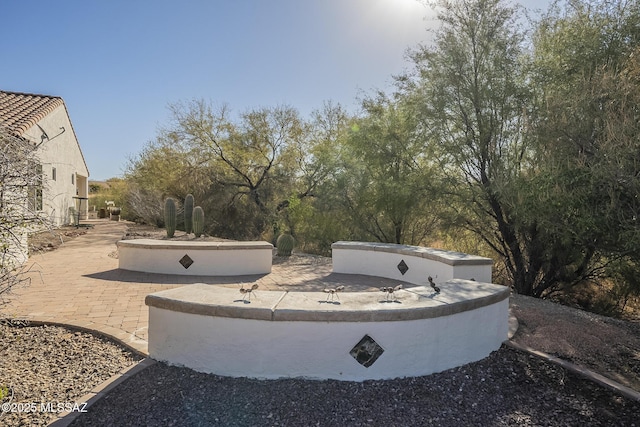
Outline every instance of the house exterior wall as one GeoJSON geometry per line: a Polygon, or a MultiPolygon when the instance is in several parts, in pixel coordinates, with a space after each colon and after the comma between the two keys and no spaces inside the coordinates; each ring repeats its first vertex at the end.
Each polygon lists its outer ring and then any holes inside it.
{"type": "MultiPolygon", "coordinates": [[[[71,210],[79,211],[81,219],[86,218],[88,209],[88,179],[89,173],[67,111],[64,105],[61,105],[37,123],[47,134],[50,139],[44,139],[37,149],[36,154],[43,170],[43,211],[55,226],[72,223],[74,219],[71,210]]],[[[38,126],[33,126],[22,135],[32,141],[40,142],[42,133],[38,126]]]]}

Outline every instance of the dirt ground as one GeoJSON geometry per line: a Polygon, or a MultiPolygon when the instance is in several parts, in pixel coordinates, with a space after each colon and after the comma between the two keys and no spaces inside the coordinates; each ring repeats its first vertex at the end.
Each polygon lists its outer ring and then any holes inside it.
{"type": "Polygon", "coordinates": [[[603,316],[540,299],[513,294],[509,302],[512,313],[518,319],[519,327],[512,341],[555,356],[588,369],[634,389],[640,392],[640,322],[612,318],[603,316]]]}
{"type": "Polygon", "coordinates": [[[31,234],[28,239],[29,253],[30,256],[35,254],[54,250],[63,244],[79,236],[87,233],[87,230],[83,228],[77,228],[74,226],[64,226],[62,227],[31,234]]]}

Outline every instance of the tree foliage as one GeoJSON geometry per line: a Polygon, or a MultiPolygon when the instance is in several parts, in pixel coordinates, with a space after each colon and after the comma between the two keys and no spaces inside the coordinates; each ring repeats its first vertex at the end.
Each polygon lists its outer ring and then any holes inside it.
{"type": "Polygon", "coordinates": [[[295,178],[295,163],[305,151],[302,124],[297,112],[290,107],[262,108],[243,113],[237,121],[232,120],[226,106],[216,109],[209,103],[199,100],[186,104],[176,104],[171,107],[174,123],[162,132],[131,165],[128,172],[128,177],[142,189],[148,190],[156,188],[159,195],[181,198],[192,192],[201,205],[213,215],[207,214],[209,232],[227,237],[242,238],[255,238],[261,235],[274,218],[279,204],[289,196],[288,190],[295,178]]]}
{"type": "MultiPolygon", "coordinates": [[[[640,129],[637,106],[640,99],[639,61],[640,45],[640,6],[637,1],[614,1],[605,3],[585,1],[569,3],[565,9],[555,8],[541,21],[534,39],[533,80],[535,85],[538,116],[536,131],[540,175],[546,178],[545,203],[555,207],[555,216],[547,216],[546,226],[549,233],[573,244],[573,250],[585,254],[584,262],[575,268],[613,277],[624,287],[621,263],[637,268],[640,245],[638,226],[640,179],[638,171],[640,156],[640,129]]],[[[572,265],[561,259],[556,268],[564,272],[572,265]]]]}
{"type": "Polygon", "coordinates": [[[466,0],[457,2],[440,1],[442,27],[437,34],[435,46],[431,48],[423,47],[412,54],[416,69],[415,78],[406,78],[400,81],[405,92],[422,115],[426,137],[432,140],[447,178],[447,191],[451,195],[458,224],[474,232],[503,259],[510,279],[518,291],[531,294],[545,278],[543,243],[540,238],[540,229],[536,223],[523,221],[519,214],[520,191],[527,186],[527,178],[532,166],[526,126],[528,90],[521,61],[523,35],[516,30],[516,10],[501,0],[466,0]]]}
{"type": "Polygon", "coordinates": [[[299,249],[329,254],[331,242],[343,239],[426,245],[438,240],[454,249],[473,247],[496,258],[500,275],[494,278],[512,286],[519,293],[541,297],[564,291],[582,281],[609,278],[620,284],[621,296],[640,292],[632,278],[640,263],[640,235],[637,220],[640,208],[640,156],[638,108],[640,101],[640,13],[639,0],[576,0],[554,4],[527,33],[520,8],[507,0],[435,0],[441,24],[432,46],[420,46],[410,52],[411,71],[396,78],[395,94],[377,91],[360,99],[360,114],[350,115],[340,106],[327,102],[306,121],[291,107],[258,108],[233,116],[226,106],[215,108],[204,100],[171,106],[173,121],[131,163],[126,178],[139,206],[170,196],[181,200],[191,192],[207,212],[207,232],[225,237],[276,239],[280,233],[294,234],[299,249]]]}
{"type": "Polygon", "coordinates": [[[341,190],[344,206],[356,229],[360,230],[365,237],[376,241],[403,244],[419,244],[432,236],[438,221],[437,210],[439,203],[437,188],[439,184],[429,153],[429,147],[416,131],[415,113],[400,100],[393,100],[380,91],[375,97],[367,97],[362,102],[363,115],[352,122],[350,132],[344,142],[343,161],[348,166],[343,169],[342,186],[341,190]]]}
{"type": "Polygon", "coordinates": [[[0,299],[15,286],[29,280],[23,275],[24,269],[24,263],[28,257],[27,238],[28,232],[47,226],[49,221],[40,212],[42,201],[42,192],[46,183],[43,178],[42,171],[36,160],[35,146],[30,142],[11,135],[0,128],[0,299]]]}
{"type": "Polygon", "coordinates": [[[516,7],[503,0],[464,0],[459,2],[439,1],[441,26],[433,47],[422,47],[412,54],[416,72],[399,80],[400,89],[421,114],[426,137],[439,147],[438,156],[447,175],[446,190],[453,198],[454,223],[475,232],[504,262],[508,282],[520,293],[542,297],[592,277],[601,271],[603,260],[638,250],[636,241],[628,237],[637,230],[635,219],[637,186],[637,112],[632,100],[638,86],[628,81],[629,68],[624,65],[637,43],[637,2],[609,2],[603,6],[574,0],[563,12],[557,6],[539,23],[530,56],[524,34],[518,31],[516,7]]]}

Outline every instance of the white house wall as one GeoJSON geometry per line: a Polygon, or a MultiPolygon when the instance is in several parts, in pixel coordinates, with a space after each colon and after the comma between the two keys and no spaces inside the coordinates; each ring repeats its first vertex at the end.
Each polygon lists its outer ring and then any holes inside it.
{"type": "MultiPolygon", "coordinates": [[[[73,197],[88,197],[88,179],[89,173],[65,106],[61,105],[37,123],[49,135],[49,140],[45,139],[36,152],[42,165],[44,178],[43,199],[43,209],[55,226],[71,223],[70,208],[78,208],[78,200],[73,197]],[[57,173],[54,181],[53,177],[53,167],[57,173]]],[[[42,132],[36,125],[23,134],[30,140],[40,143],[42,132]]],[[[88,204],[86,200],[82,204],[82,213],[85,218],[88,208],[88,204]]]]}

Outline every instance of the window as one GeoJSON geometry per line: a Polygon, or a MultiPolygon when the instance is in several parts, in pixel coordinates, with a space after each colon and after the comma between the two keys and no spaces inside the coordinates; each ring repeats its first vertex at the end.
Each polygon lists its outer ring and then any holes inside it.
{"type": "Polygon", "coordinates": [[[71,184],[74,185],[75,185],[75,174],[72,174],[71,177],[71,184]]]}
{"type": "Polygon", "coordinates": [[[28,208],[33,211],[41,211],[43,208],[43,197],[42,176],[43,170],[42,165],[34,163],[33,168],[33,176],[31,180],[31,184],[27,187],[28,197],[28,208]]]}
{"type": "Polygon", "coordinates": [[[52,180],[55,181],[56,181],[57,177],[56,171],[57,172],[55,167],[52,167],[52,180]]]}

